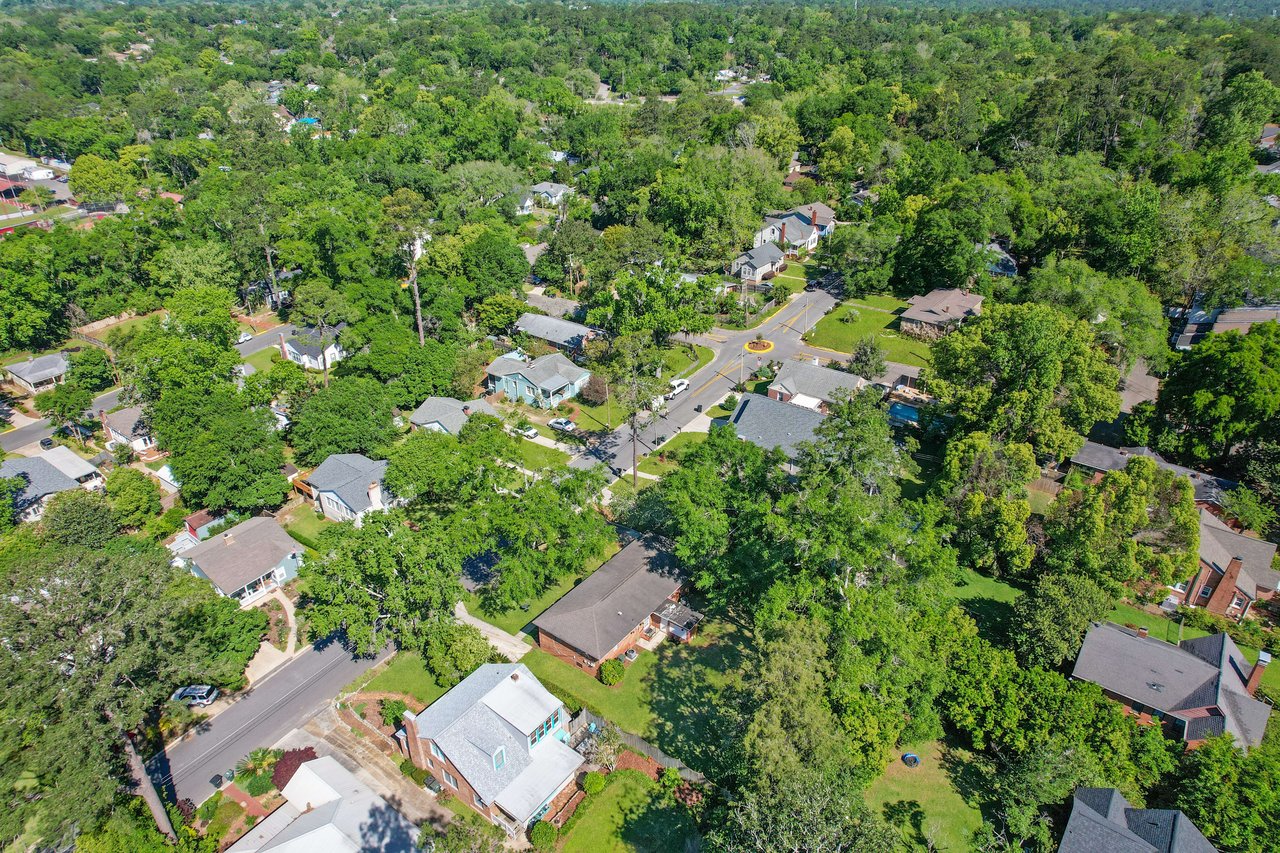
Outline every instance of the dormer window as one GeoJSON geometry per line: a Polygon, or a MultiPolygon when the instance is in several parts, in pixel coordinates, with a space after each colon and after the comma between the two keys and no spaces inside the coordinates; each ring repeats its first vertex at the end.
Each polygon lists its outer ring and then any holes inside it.
{"type": "Polygon", "coordinates": [[[501,769],[506,763],[505,747],[499,747],[492,755],[493,766],[495,770],[501,769]]]}

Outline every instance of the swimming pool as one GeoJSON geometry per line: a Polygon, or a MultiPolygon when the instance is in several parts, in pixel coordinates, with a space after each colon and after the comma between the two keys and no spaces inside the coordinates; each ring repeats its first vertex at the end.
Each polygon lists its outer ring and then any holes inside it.
{"type": "Polygon", "coordinates": [[[909,424],[915,426],[919,426],[919,410],[914,406],[898,401],[891,402],[888,410],[891,421],[909,424]]]}

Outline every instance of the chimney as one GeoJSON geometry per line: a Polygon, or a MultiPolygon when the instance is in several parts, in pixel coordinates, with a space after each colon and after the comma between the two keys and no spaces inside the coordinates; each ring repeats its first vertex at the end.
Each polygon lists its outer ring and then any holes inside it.
{"type": "Polygon", "coordinates": [[[416,723],[416,716],[412,711],[406,710],[402,718],[406,736],[405,741],[409,759],[416,767],[425,769],[428,765],[423,752],[425,748],[420,737],[416,723]]]}
{"type": "Polygon", "coordinates": [[[464,404],[462,407],[462,413],[465,417],[469,417],[471,413],[471,406],[464,404]]]}
{"type": "Polygon", "coordinates": [[[98,415],[99,419],[103,426],[105,433],[109,427],[107,416],[104,409],[98,409],[98,415]]]}
{"type": "Polygon", "coordinates": [[[382,492],[380,482],[374,481],[368,485],[368,495],[372,509],[376,511],[383,509],[382,492]]]}
{"type": "Polygon", "coordinates": [[[1249,675],[1246,685],[1246,690],[1250,696],[1254,695],[1259,685],[1266,667],[1270,663],[1271,655],[1267,652],[1263,651],[1259,653],[1258,658],[1249,675]]]}
{"type": "Polygon", "coordinates": [[[818,228],[818,224],[816,210],[814,206],[809,209],[809,215],[810,223],[814,228],[818,228]]]}
{"type": "Polygon", "coordinates": [[[283,333],[279,333],[278,337],[279,339],[279,347],[281,354],[281,356],[287,360],[287,353],[285,345],[285,337],[283,333]]]}
{"type": "Polygon", "coordinates": [[[1149,628],[1145,626],[1138,627],[1137,636],[1141,638],[1146,638],[1149,634],[1149,628]]]}
{"type": "Polygon", "coordinates": [[[229,546],[234,544],[234,535],[229,531],[223,534],[222,538],[225,546],[229,546]]]}
{"type": "Polygon", "coordinates": [[[786,246],[786,224],[785,220],[780,223],[780,241],[783,245],[782,247],[785,254],[786,246]]]}

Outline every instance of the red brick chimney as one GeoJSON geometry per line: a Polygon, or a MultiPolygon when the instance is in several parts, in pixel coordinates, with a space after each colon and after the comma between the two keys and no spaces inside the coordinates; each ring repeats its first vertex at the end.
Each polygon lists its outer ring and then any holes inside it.
{"type": "Polygon", "coordinates": [[[1230,607],[1235,596],[1239,577],[1242,566],[1242,559],[1236,555],[1230,561],[1222,577],[1208,600],[1204,605],[1205,609],[1212,613],[1219,615],[1225,615],[1230,607]]]}
{"type": "Polygon", "coordinates": [[[780,241],[783,245],[782,247],[785,254],[786,248],[786,224],[785,220],[780,223],[780,241]]]}
{"type": "Polygon", "coordinates": [[[810,223],[815,229],[819,227],[815,206],[809,209],[809,215],[810,223]]]}
{"type": "MultiPolygon", "coordinates": [[[[103,426],[104,432],[108,432],[109,426],[107,415],[104,409],[98,409],[98,415],[99,419],[103,426]]],[[[108,440],[110,437],[108,433],[108,440]]]]}
{"type": "Polygon", "coordinates": [[[469,417],[471,413],[471,407],[468,405],[463,405],[462,410],[461,410],[464,417],[469,417]]]}
{"type": "Polygon", "coordinates": [[[402,718],[406,736],[406,747],[408,751],[408,757],[415,766],[424,769],[428,767],[424,752],[425,746],[420,738],[416,724],[416,715],[411,711],[406,710],[402,718]]]}
{"type": "Polygon", "coordinates": [[[1268,652],[1262,651],[1259,656],[1250,673],[1246,685],[1246,689],[1249,695],[1254,695],[1259,685],[1264,673],[1265,668],[1270,662],[1271,656],[1268,652]]]}

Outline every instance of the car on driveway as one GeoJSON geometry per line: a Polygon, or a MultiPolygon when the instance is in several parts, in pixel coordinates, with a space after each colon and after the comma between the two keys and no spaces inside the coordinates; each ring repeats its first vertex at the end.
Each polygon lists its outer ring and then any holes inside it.
{"type": "Polygon", "coordinates": [[[210,704],[219,696],[219,690],[209,685],[194,685],[181,688],[173,693],[169,700],[177,703],[194,707],[202,707],[210,704]]]}
{"type": "Polygon", "coordinates": [[[561,417],[553,419],[549,421],[548,426],[555,430],[567,433],[571,433],[576,430],[576,426],[570,419],[561,417]]]}
{"type": "Polygon", "coordinates": [[[688,388],[690,383],[687,379],[675,379],[670,382],[671,391],[666,395],[668,400],[673,399],[688,388]]]}
{"type": "Polygon", "coordinates": [[[241,333],[238,339],[238,343],[242,344],[247,343],[253,340],[254,336],[250,333],[246,331],[246,332],[241,333]]]}
{"type": "Polygon", "coordinates": [[[526,425],[514,427],[515,434],[530,440],[536,439],[539,434],[536,428],[530,424],[524,424],[526,425]]]}

